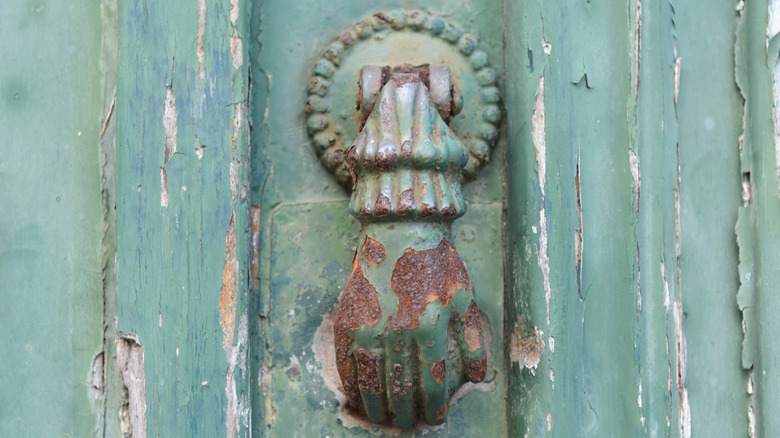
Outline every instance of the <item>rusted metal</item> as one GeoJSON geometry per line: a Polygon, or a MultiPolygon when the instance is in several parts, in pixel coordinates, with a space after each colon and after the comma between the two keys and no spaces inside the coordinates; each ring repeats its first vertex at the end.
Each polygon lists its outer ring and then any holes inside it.
{"type": "Polygon", "coordinates": [[[380,369],[377,354],[373,352],[367,352],[363,350],[357,350],[355,354],[358,370],[358,386],[361,391],[367,391],[378,394],[382,392],[379,373],[380,369]]]}
{"type": "Polygon", "coordinates": [[[385,249],[383,245],[379,242],[367,236],[363,246],[363,255],[366,260],[374,265],[378,265],[384,260],[385,256],[385,249]]]}
{"type": "Polygon", "coordinates": [[[354,377],[354,370],[349,355],[351,340],[348,336],[348,331],[358,328],[365,324],[370,326],[375,324],[379,321],[381,313],[376,290],[365,278],[362,267],[355,256],[351,273],[339,303],[339,309],[334,334],[338,372],[342,380],[345,392],[349,402],[353,407],[360,408],[360,395],[354,377]]]}
{"type": "Polygon", "coordinates": [[[482,358],[474,361],[469,364],[469,376],[471,381],[477,383],[483,381],[486,374],[487,364],[486,356],[482,358]]]}
{"type": "Polygon", "coordinates": [[[445,372],[445,364],[444,360],[433,363],[431,369],[431,373],[436,381],[440,384],[444,382],[446,370],[445,372]]]}
{"type": "Polygon", "coordinates": [[[464,337],[470,351],[473,352],[481,347],[481,324],[477,307],[474,301],[472,300],[467,312],[462,318],[465,327],[464,332],[464,337]]]}
{"type": "Polygon", "coordinates": [[[449,228],[453,220],[465,213],[465,205],[460,192],[461,173],[468,161],[468,152],[446,123],[457,109],[448,69],[442,66],[404,64],[396,67],[367,66],[363,69],[358,108],[363,128],[345,155],[355,185],[350,206],[352,213],[363,222],[363,239],[338,307],[335,336],[337,366],[350,407],[377,422],[391,420],[397,427],[413,428],[421,418],[431,424],[438,424],[446,420],[448,398],[465,381],[479,382],[484,379],[487,367],[479,313],[474,297],[471,279],[455,248],[450,243],[449,228]],[[452,340],[459,354],[450,355],[452,340]]]}
{"type": "MultiPolygon", "coordinates": [[[[400,331],[406,328],[414,328],[419,326],[419,319],[428,304],[436,300],[445,306],[449,305],[451,297],[458,291],[471,288],[471,281],[465,268],[456,251],[446,240],[442,239],[437,249],[418,251],[407,249],[401,258],[397,260],[391,279],[392,288],[398,298],[399,308],[397,315],[392,317],[392,326],[394,330],[400,331]]],[[[477,321],[477,330],[479,325],[477,321]]]]}

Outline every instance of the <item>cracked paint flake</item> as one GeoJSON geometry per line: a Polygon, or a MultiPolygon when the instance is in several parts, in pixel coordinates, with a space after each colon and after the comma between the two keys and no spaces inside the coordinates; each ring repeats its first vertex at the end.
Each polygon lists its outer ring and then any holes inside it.
{"type": "MultiPolygon", "coordinates": [[[[683,438],[691,438],[691,414],[687,390],[685,386],[687,361],[687,351],[682,320],[683,316],[682,303],[681,276],[681,265],[680,261],[682,253],[680,206],[680,191],[681,179],[679,143],[677,143],[677,185],[674,192],[675,212],[675,239],[677,282],[677,293],[674,308],[678,380],[677,385],[680,403],[679,414],[680,433],[683,438]]],[[[677,76],[679,81],[679,57],[676,61],[677,76]]]]}
{"type": "Polygon", "coordinates": [[[230,185],[233,204],[238,199],[240,178],[239,173],[241,163],[238,159],[238,137],[243,126],[244,114],[244,103],[239,103],[234,105],[233,132],[231,142],[232,159],[230,163],[230,185]]]}
{"type": "MultiPolygon", "coordinates": [[[[633,149],[629,149],[629,162],[635,193],[635,219],[638,224],[639,220],[640,196],[641,194],[641,169],[638,155],[636,153],[633,149]]],[[[639,241],[637,239],[636,246],[636,256],[635,261],[637,268],[637,311],[639,314],[642,310],[641,274],[639,241]]]]}
{"type": "Polygon", "coordinates": [[[546,145],[544,95],[544,75],[539,79],[539,88],[532,117],[532,137],[535,149],[538,168],[537,167],[542,203],[543,205],[539,213],[540,219],[540,233],[538,255],[538,263],[543,275],[546,307],[546,321],[548,328],[551,322],[550,313],[550,306],[551,292],[549,260],[547,250],[547,226],[545,208],[544,206],[546,194],[546,145]]]}
{"type": "Polygon", "coordinates": [[[177,114],[175,104],[175,97],[172,86],[168,85],[166,88],[166,97],[164,103],[163,119],[162,121],[164,132],[163,164],[160,169],[161,177],[161,207],[168,207],[168,201],[167,172],[166,174],[165,166],[176,151],[177,123],[177,114]]]}
{"type": "Polygon", "coordinates": [[[223,271],[223,283],[219,294],[220,323],[223,330],[223,347],[228,353],[233,345],[238,296],[239,266],[236,247],[236,236],[235,211],[231,216],[226,238],[226,259],[223,271]]]}
{"type": "Polygon", "coordinates": [[[91,388],[93,397],[97,399],[103,396],[105,389],[105,368],[104,353],[100,352],[94,357],[89,377],[90,386],[91,388]]]}
{"type": "Polygon", "coordinates": [[[145,385],[144,354],[144,349],[137,336],[124,334],[120,332],[117,336],[117,361],[122,383],[122,392],[119,416],[122,434],[126,437],[146,437],[146,408],[145,385]]]}
{"type": "Polygon", "coordinates": [[[206,31],[206,17],[207,9],[206,0],[198,0],[198,31],[197,54],[199,65],[199,75],[200,79],[205,79],[205,53],[203,48],[205,29],[206,31]]]}
{"type": "Polygon", "coordinates": [[[674,51],[674,75],[673,79],[674,89],[674,102],[675,114],[677,114],[677,104],[679,92],[680,77],[681,69],[681,59],[677,55],[677,47],[675,42],[674,51]]]}
{"type": "MultiPolygon", "coordinates": [[[[583,242],[582,237],[583,226],[582,217],[582,207],[580,183],[580,166],[579,153],[578,153],[576,166],[575,179],[576,206],[578,221],[578,227],[575,231],[575,266],[577,277],[577,291],[580,299],[583,299],[581,284],[583,242]]],[[[554,350],[551,345],[551,354],[554,350]]]]}
{"type": "Polygon", "coordinates": [[[687,351],[682,324],[683,313],[681,300],[679,298],[679,289],[678,292],[678,300],[675,301],[674,310],[676,334],[678,384],[680,408],[679,407],[680,436],[684,438],[691,438],[691,413],[687,390],[685,386],[687,362],[687,351]]]}
{"type": "Polygon", "coordinates": [[[230,0],[231,7],[230,16],[230,20],[233,27],[233,33],[230,39],[230,45],[234,69],[237,70],[242,66],[243,60],[242,39],[240,38],[236,23],[239,16],[239,0],[230,0]]]}
{"type": "Polygon", "coordinates": [[[642,5],[641,0],[636,0],[635,9],[635,54],[634,58],[635,63],[634,80],[634,104],[636,107],[638,100],[640,78],[641,56],[641,25],[642,5]]]}
{"type": "Polygon", "coordinates": [[[164,130],[164,156],[163,165],[164,167],[176,151],[177,133],[177,114],[175,98],[172,86],[168,85],[166,88],[166,95],[164,104],[163,119],[162,121],[164,130]]]}
{"type": "MultiPolygon", "coordinates": [[[[778,197],[780,197],[780,111],[777,110],[780,105],[780,59],[777,59],[773,67],[773,75],[772,88],[773,94],[772,117],[774,126],[773,135],[775,150],[775,157],[776,175],[778,183],[778,197]]],[[[770,41],[776,39],[780,30],[780,1],[776,0],[769,0],[769,18],[767,30],[767,49],[769,49],[770,41]]]]}
{"type": "MultiPolygon", "coordinates": [[[[521,367],[529,368],[532,372],[536,369],[545,350],[545,343],[543,339],[544,332],[534,326],[534,333],[524,337],[524,323],[522,318],[518,318],[515,329],[510,333],[510,359],[512,363],[516,363],[521,367]]],[[[550,339],[552,343],[552,337],[550,339]]]]}
{"type": "MultiPolygon", "coordinates": [[[[167,178],[167,174],[165,168],[161,166],[160,170],[161,180],[161,207],[168,207],[168,197],[167,178]]],[[[140,191],[140,185],[139,187],[139,193],[140,191]]]]}
{"type": "Polygon", "coordinates": [[[226,352],[228,366],[226,376],[226,385],[225,389],[227,398],[226,419],[227,436],[234,437],[239,430],[238,402],[236,384],[234,373],[238,358],[238,353],[241,347],[241,341],[242,335],[239,323],[239,345],[234,345],[236,320],[238,303],[239,275],[239,264],[237,255],[236,242],[237,236],[235,220],[235,211],[232,212],[226,239],[226,260],[223,271],[223,282],[220,292],[219,300],[220,316],[220,324],[223,330],[223,347],[226,352]]]}

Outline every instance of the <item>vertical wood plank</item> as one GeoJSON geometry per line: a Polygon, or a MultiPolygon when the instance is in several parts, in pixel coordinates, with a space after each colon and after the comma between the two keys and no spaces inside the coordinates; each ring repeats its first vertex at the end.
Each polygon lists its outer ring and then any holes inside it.
{"type": "Polygon", "coordinates": [[[739,284],[737,246],[733,231],[737,220],[737,208],[742,205],[739,137],[742,130],[743,101],[735,84],[734,46],[736,37],[737,13],[732,2],[712,2],[712,7],[702,8],[691,3],[675,2],[676,45],[679,62],[679,91],[677,103],[680,161],[681,290],[684,313],[684,327],[687,349],[686,385],[689,399],[692,436],[745,436],[748,430],[747,372],[741,367],[742,335],[741,316],[735,299],[739,284]]]}
{"type": "Polygon", "coordinates": [[[99,135],[103,119],[100,61],[102,16],[94,1],[65,2],[3,2],[0,20],[0,136],[0,319],[0,436],[90,436],[102,428],[103,377],[102,373],[103,303],[101,247],[104,231],[98,151],[99,135]]]}
{"type": "Polygon", "coordinates": [[[249,393],[246,357],[248,353],[247,292],[249,240],[248,194],[248,61],[247,56],[249,3],[225,0],[216,2],[121,1],[119,7],[119,71],[117,101],[117,242],[118,284],[117,315],[120,336],[132,336],[143,348],[145,411],[142,418],[148,436],[231,436],[248,434],[249,393]]]}
{"type": "Polygon", "coordinates": [[[741,168],[745,187],[743,191],[744,206],[740,210],[736,228],[740,254],[740,289],[738,300],[746,330],[743,345],[742,365],[748,372],[750,394],[748,416],[751,436],[770,436],[780,429],[780,419],[776,414],[780,408],[780,346],[776,338],[780,325],[780,301],[777,296],[776,286],[780,280],[780,252],[778,248],[780,240],[780,189],[778,185],[778,146],[772,118],[777,109],[773,106],[772,71],[778,59],[780,42],[775,35],[770,41],[767,28],[769,20],[767,2],[751,1],[744,3],[739,17],[735,50],[737,83],[744,100],[744,120],[741,149],[741,168]]]}

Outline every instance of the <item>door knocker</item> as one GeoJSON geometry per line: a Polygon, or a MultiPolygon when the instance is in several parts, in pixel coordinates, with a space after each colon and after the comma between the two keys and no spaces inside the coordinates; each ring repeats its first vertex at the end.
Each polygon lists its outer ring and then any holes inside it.
{"type": "Polygon", "coordinates": [[[339,300],[334,333],[337,367],[349,406],[378,423],[391,422],[400,428],[412,428],[421,420],[433,425],[445,422],[451,395],[466,382],[480,382],[486,377],[487,359],[479,312],[470,276],[452,243],[450,224],[467,211],[460,187],[464,170],[472,175],[486,161],[490,146],[496,141],[499,110],[495,78],[474,38],[436,16],[417,11],[373,15],[342,36],[334,49],[333,44],[316,67],[307,104],[310,134],[322,160],[340,182],[353,186],[349,210],[361,223],[362,229],[349,278],[339,300]],[[411,53],[409,63],[365,65],[360,70],[356,112],[339,118],[354,121],[354,140],[346,150],[341,143],[349,134],[349,123],[333,123],[338,118],[326,96],[345,48],[378,27],[419,33],[445,41],[457,56],[432,57],[446,63],[416,63],[425,54],[411,53]],[[450,62],[461,72],[467,71],[464,95],[452,84],[450,62]],[[455,116],[466,107],[470,119],[455,116]]]}

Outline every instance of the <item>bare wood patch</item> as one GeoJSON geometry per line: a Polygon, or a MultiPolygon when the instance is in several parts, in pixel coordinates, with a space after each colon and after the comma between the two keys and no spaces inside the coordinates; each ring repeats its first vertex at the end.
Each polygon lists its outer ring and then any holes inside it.
{"type": "Polygon", "coordinates": [[[237,308],[239,266],[236,247],[236,235],[235,214],[232,213],[226,239],[226,261],[223,270],[223,283],[221,288],[219,297],[220,323],[223,330],[223,347],[228,353],[233,345],[237,308]]]}
{"type": "Polygon", "coordinates": [[[146,409],[145,388],[144,353],[144,349],[136,336],[124,334],[120,332],[117,338],[117,361],[122,380],[122,395],[119,415],[120,419],[120,426],[124,437],[137,438],[146,437],[146,420],[145,413],[146,409]]]}
{"type": "Polygon", "coordinates": [[[205,79],[205,53],[203,47],[203,43],[206,26],[206,15],[207,9],[206,0],[198,0],[198,8],[199,12],[198,17],[198,33],[197,52],[197,56],[199,63],[199,75],[200,79],[205,79]]]}

